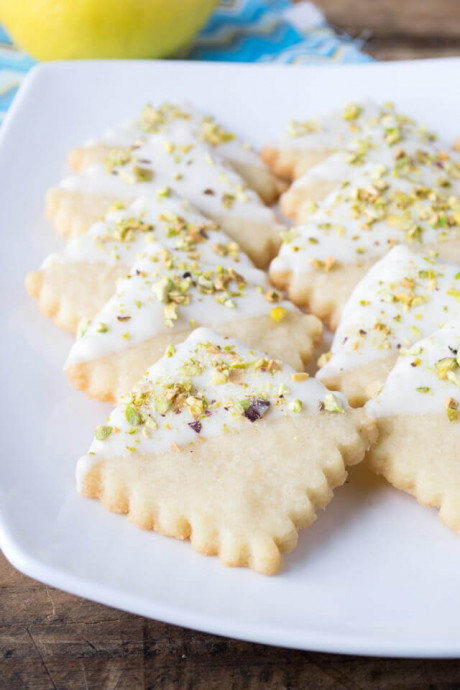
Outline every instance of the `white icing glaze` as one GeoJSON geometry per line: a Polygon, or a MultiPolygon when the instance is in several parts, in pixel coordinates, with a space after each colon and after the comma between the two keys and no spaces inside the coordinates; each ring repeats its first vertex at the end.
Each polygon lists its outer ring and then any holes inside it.
{"type": "Polygon", "coordinates": [[[446,169],[439,167],[443,163],[436,158],[425,165],[417,165],[404,175],[396,177],[392,168],[371,162],[355,170],[353,175],[335,191],[331,192],[311,216],[308,222],[284,234],[284,241],[278,256],[272,262],[270,271],[274,273],[288,270],[296,274],[304,274],[316,269],[325,269],[318,262],[334,259],[332,269],[342,264],[359,264],[383,256],[394,243],[404,243],[419,249],[424,245],[439,243],[458,238],[460,234],[460,198],[453,193],[452,182],[460,189],[460,166],[446,169]],[[451,185],[440,186],[441,180],[446,180],[451,185]]]}
{"type": "Polygon", "coordinates": [[[147,247],[142,257],[134,263],[128,276],[117,284],[116,292],[90,324],[82,337],[76,341],[71,350],[66,365],[96,359],[130,347],[172,329],[187,330],[195,326],[214,326],[218,324],[268,314],[275,306],[290,310],[297,309],[290,303],[285,301],[274,304],[263,296],[272,293],[264,273],[248,264],[235,263],[231,256],[221,256],[218,263],[212,249],[205,243],[201,249],[201,256],[198,261],[181,250],[171,251],[155,241],[147,247]],[[178,283],[184,287],[184,299],[179,298],[176,315],[170,320],[167,310],[174,306],[168,294],[169,290],[175,289],[178,283]],[[224,268],[225,274],[229,271],[237,271],[236,277],[223,286],[219,265],[224,268]]]}
{"type": "Polygon", "coordinates": [[[318,414],[324,406],[332,412],[340,413],[349,407],[343,395],[329,393],[320,382],[313,378],[300,381],[293,380],[294,370],[288,365],[274,362],[262,352],[251,349],[234,339],[223,338],[208,328],[195,329],[169,358],[165,356],[151,367],[132,395],[128,396],[112,413],[105,424],[113,430],[105,440],[94,439],[88,454],[79,460],[77,467],[77,483],[80,491],[85,475],[100,459],[130,455],[162,453],[172,448],[179,449],[201,439],[243,429],[252,422],[244,414],[241,402],[252,398],[262,399],[271,403],[263,412],[263,418],[267,420],[285,415],[318,414]],[[188,402],[173,403],[170,410],[160,406],[175,383],[177,393],[185,392],[188,402]],[[142,416],[134,419],[136,424],[129,423],[127,419],[128,404],[142,416]],[[198,433],[189,425],[198,421],[201,427],[198,433]],[[201,397],[206,401],[202,406],[197,402],[201,397]],[[227,380],[225,371],[231,372],[227,380]],[[145,424],[146,419],[154,420],[145,424]]]}
{"type": "Polygon", "coordinates": [[[221,252],[230,246],[234,258],[244,265],[252,265],[249,259],[228,236],[211,221],[195,211],[190,204],[172,195],[165,197],[140,198],[126,208],[108,213],[104,219],[94,224],[86,234],[69,242],[60,254],[53,254],[44,261],[43,268],[54,262],[76,263],[81,262],[131,266],[154,240],[168,248],[174,249],[197,236],[196,249],[201,252],[203,248],[207,257],[213,256],[218,263],[221,258],[221,252]],[[126,227],[132,228],[126,232],[126,227]]]}
{"type": "Polygon", "coordinates": [[[458,365],[456,359],[460,352],[460,319],[458,318],[449,322],[428,337],[417,342],[408,353],[401,355],[390,373],[380,394],[366,404],[366,408],[379,417],[403,414],[446,414],[446,400],[452,398],[458,403],[460,396],[460,379],[458,365]]]}
{"type": "MultiPolygon", "coordinates": [[[[322,180],[339,182],[353,175],[357,167],[369,162],[377,162],[389,168],[395,168],[395,158],[402,149],[409,156],[414,158],[418,152],[423,151],[439,158],[443,162],[445,156],[449,157],[458,164],[460,157],[450,150],[450,146],[437,141],[437,137],[423,126],[411,119],[396,112],[389,112],[383,109],[381,117],[372,118],[363,131],[351,137],[344,147],[321,162],[309,169],[305,174],[293,182],[292,189],[300,189],[308,183],[322,180]]],[[[400,165],[398,174],[405,174],[400,165]]],[[[431,164],[437,165],[438,158],[431,164]]]]}
{"type": "Polygon", "coordinates": [[[392,249],[385,257],[375,264],[355,288],[344,308],[339,326],[335,334],[331,349],[331,357],[327,363],[318,373],[318,378],[325,379],[353,369],[383,357],[392,351],[397,352],[402,348],[410,348],[416,341],[432,332],[447,321],[460,315],[460,266],[415,254],[402,245],[392,249]]]}
{"type": "Polygon", "coordinates": [[[159,114],[158,123],[150,127],[146,124],[147,109],[144,109],[139,117],[121,124],[120,126],[109,129],[103,133],[100,139],[92,139],[86,143],[86,147],[91,148],[102,144],[111,147],[130,147],[140,140],[147,141],[152,133],[162,132],[174,136],[175,129],[179,128],[187,132],[191,139],[201,140],[211,144],[216,152],[224,159],[231,163],[243,164],[267,170],[266,167],[252,147],[243,142],[232,133],[227,131],[210,115],[203,113],[186,102],[175,105],[171,104],[164,104],[156,110],[159,114]]]}
{"type": "Polygon", "coordinates": [[[151,134],[146,143],[133,151],[134,161],[114,167],[111,174],[105,165],[95,164],[86,169],[83,173],[66,178],[59,184],[62,188],[90,195],[105,196],[123,200],[144,196],[156,195],[159,189],[170,188],[178,195],[190,201],[202,212],[211,217],[231,217],[275,225],[277,220],[273,210],[265,206],[255,192],[247,188],[242,178],[216,154],[213,148],[205,143],[194,140],[183,126],[177,126],[172,133],[151,134]],[[135,169],[141,168],[151,180],[136,181],[135,169]]]}
{"type": "Polygon", "coordinates": [[[381,115],[393,111],[385,106],[379,107],[375,102],[368,100],[357,104],[351,104],[339,110],[335,110],[325,115],[320,115],[305,121],[294,120],[290,122],[278,141],[273,145],[277,148],[295,150],[312,150],[316,149],[323,150],[333,150],[343,147],[353,138],[367,130],[381,115]],[[347,112],[349,117],[344,116],[347,112]]]}

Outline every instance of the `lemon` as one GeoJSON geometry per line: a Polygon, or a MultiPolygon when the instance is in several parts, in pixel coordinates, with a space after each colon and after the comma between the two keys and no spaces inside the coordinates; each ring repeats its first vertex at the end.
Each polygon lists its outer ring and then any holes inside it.
{"type": "Polygon", "coordinates": [[[12,39],[23,49],[38,60],[101,58],[157,58],[171,55],[188,44],[203,25],[217,3],[217,0],[0,0],[0,21],[4,24],[12,39]]]}

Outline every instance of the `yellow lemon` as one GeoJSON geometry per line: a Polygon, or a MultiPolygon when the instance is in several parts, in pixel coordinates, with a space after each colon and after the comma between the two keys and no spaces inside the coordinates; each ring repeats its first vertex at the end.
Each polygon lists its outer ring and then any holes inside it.
{"type": "Polygon", "coordinates": [[[189,43],[206,21],[218,0],[0,0],[0,19],[15,42],[37,60],[92,58],[157,58],[171,55],[189,43]]]}

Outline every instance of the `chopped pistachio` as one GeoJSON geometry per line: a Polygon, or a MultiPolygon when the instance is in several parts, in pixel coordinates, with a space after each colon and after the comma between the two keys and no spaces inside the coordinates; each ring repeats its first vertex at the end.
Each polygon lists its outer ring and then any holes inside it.
{"type": "Polygon", "coordinates": [[[317,202],[310,200],[308,200],[303,203],[302,208],[302,213],[308,214],[310,215],[317,211],[319,207],[317,202]]]}
{"type": "Polygon", "coordinates": [[[169,344],[166,349],[165,352],[165,354],[167,358],[171,358],[174,354],[176,351],[176,350],[173,344],[169,344]]]}
{"type": "Polygon", "coordinates": [[[214,371],[213,374],[212,380],[213,384],[218,385],[227,383],[229,378],[229,372],[227,371],[214,371]]]}
{"type": "Polygon", "coordinates": [[[337,396],[332,393],[327,393],[324,398],[323,403],[323,409],[324,409],[330,412],[339,413],[344,413],[344,407],[341,401],[337,396]]]}
{"type": "Polygon", "coordinates": [[[125,412],[125,417],[128,422],[131,426],[137,426],[143,423],[142,415],[131,405],[127,405],[125,412]]]}
{"type": "Polygon", "coordinates": [[[349,103],[345,108],[343,112],[343,118],[346,120],[354,120],[358,118],[362,112],[362,107],[354,103],[349,103]]]}
{"type": "Polygon", "coordinates": [[[95,432],[95,438],[100,441],[106,440],[111,434],[113,430],[113,427],[109,426],[97,426],[95,432]]]}
{"type": "Polygon", "coordinates": [[[281,231],[280,235],[283,242],[286,243],[290,243],[296,238],[299,236],[298,230],[294,228],[290,228],[289,230],[285,231],[281,231]]]}
{"type": "Polygon", "coordinates": [[[164,141],[163,144],[163,149],[167,152],[165,153],[172,154],[175,149],[175,145],[170,141],[164,141]]]}
{"type": "Polygon", "coordinates": [[[162,398],[155,401],[155,408],[160,415],[164,415],[169,409],[171,405],[170,401],[165,398],[162,398]]]}
{"type": "Polygon", "coordinates": [[[174,321],[178,320],[179,316],[178,311],[178,305],[172,302],[166,304],[163,310],[165,321],[165,326],[172,327],[174,321]]]}
{"type": "Polygon", "coordinates": [[[128,150],[120,150],[116,149],[109,154],[105,161],[106,170],[110,173],[114,172],[115,168],[128,164],[132,159],[132,153],[128,150]]]}
{"type": "Polygon", "coordinates": [[[459,367],[456,357],[447,357],[439,360],[434,365],[439,379],[442,380],[448,379],[450,374],[454,373],[459,367]]]}
{"type": "Polygon", "coordinates": [[[287,135],[290,137],[295,138],[320,131],[321,127],[319,123],[313,120],[300,122],[300,121],[293,120],[288,123],[287,130],[287,135]]]}
{"type": "Polygon", "coordinates": [[[235,135],[225,130],[211,117],[208,117],[203,119],[201,126],[201,138],[213,146],[235,139],[235,135]]]}
{"type": "Polygon", "coordinates": [[[84,319],[79,322],[76,335],[77,339],[82,338],[85,334],[91,322],[89,319],[84,319]]]}
{"type": "Polygon", "coordinates": [[[289,403],[289,409],[293,412],[298,413],[302,410],[303,404],[301,400],[299,399],[295,399],[289,403]]]}
{"type": "Polygon", "coordinates": [[[160,130],[162,126],[177,118],[181,118],[186,120],[190,119],[190,115],[188,113],[181,111],[180,107],[167,103],[157,108],[153,108],[152,104],[148,104],[143,108],[139,122],[141,129],[146,132],[156,132],[160,130]]]}
{"type": "Polygon", "coordinates": [[[203,366],[196,360],[191,359],[186,361],[185,361],[179,370],[179,374],[182,376],[189,377],[197,376],[201,374],[203,370],[203,366]]]}
{"type": "Polygon", "coordinates": [[[290,392],[289,388],[284,384],[280,384],[278,391],[278,396],[282,397],[286,397],[290,392]]]}
{"type": "Polygon", "coordinates": [[[453,398],[447,398],[445,402],[446,411],[448,418],[451,422],[458,420],[458,409],[459,403],[453,398]]]}
{"type": "Polygon", "coordinates": [[[114,201],[109,207],[107,211],[109,213],[111,213],[117,211],[122,210],[125,208],[125,204],[123,202],[119,201],[114,201]]]}
{"type": "Polygon", "coordinates": [[[148,182],[152,180],[154,175],[153,170],[145,167],[139,166],[133,166],[132,170],[136,182],[148,182]]]}
{"type": "Polygon", "coordinates": [[[201,416],[207,408],[207,401],[203,397],[199,397],[191,395],[186,398],[185,404],[189,411],[192,416],[197,417],[201,416]]]}
{"type": "Polygon", "coordinates": [[[231,209],[236,199],[236,195],[229,193],[224,193],[222,196],[222,200],[223,206],[227,209],[231,209]]]}

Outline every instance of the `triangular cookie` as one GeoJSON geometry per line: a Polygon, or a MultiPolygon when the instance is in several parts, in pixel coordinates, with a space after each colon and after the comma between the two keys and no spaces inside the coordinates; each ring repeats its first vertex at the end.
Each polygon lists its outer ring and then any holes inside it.
{"type": "Polygon", "coordinates": [[[277,175],[291,180],[299,178],[309,169],[319,163],[337,150],[347,145],[352,139],[366,131],[375,120],[383,115],[392,112],[392,107],[380,106],[370,100],[360,103],[350,103],[345,107],[306,121],[291,120],[283,133],[278,140],[268,144],[262,149],[261,157],[277,175]]]}
{"type": "Polygon", "coordinates": [[[421,159],[401,156],[407,167],[395,176],[395,168],[369,163],[359,168],[352,177],[323,201],[305,224],[283,234],[284,240],[278,256],[270,265],[270,276],[277,289],[286,289],[294,302],[307,308],[326,321],[332,329],[336,327],[344,304],[356,284],[374,262],[384,255],[395,244],[402,243],[422,252],[436,251],[441,257],[460,261],[460,197],[453,192],[460,190],[460,165],[447,158],[420,153],[421,159]]]}
{"type": "Polygon", "coordinates": [[[47,210],[59,231],[71,237],[85,233],[94,221],[106,212],[108,206],[115,201],[130,202],[141,196],[156,196],[158,192],[167,194],[170,189],[183,198],[188,199],[196,208],[219,224],[244,249],[257,266],[265,268],[276,253],[280,243],[279,232],[282,228],[272,209],[265,206],[255,192],[247,187],[242,178],[205,143],[191,138],[186,129],[176,128],[172,134],[157,133],[151,135],[146,143],[122,156],[115,155],[108,159],[105,165],[99,164],[92,165],[81,174],[67,178],[56,188],[49,190],[47,198],[47,210]]]}
{"type": "Polygon", "coordinates": [[[132,387],[149,365],[160,357],[168,344],[182,341],[194,327],[211,326],[223,334],[239,337],[252,346],[267,350],[274,357],[281,357],[299,369],[311,358],[315,346],[321,338],[322,326],[316,317],[304,314],[269,286],[264,273],[248,264],[237,264],[231,254],[220,256],[218,264],[212,248],[205,243],[200,250],[201,256],[191,256],[186,249],[171,249],[155,241],[149,245],[141,258],[134,263],[128,277],[118,282],[116,292],[73,346],[66,364],[66,372],[76,387],[99,399],[114,400],[132,387]]]}
{"type": "Polygon", "coordinates": [[[309,525],[315,518],[316,511],[331,501],[332,489],[346,481],[346,466],[359,462],[375,437],[375,425],[363,410],[351,410],[342,396],[330,393],[319,382],[232,339],[226,339],[207,329],[197,329],[189,337],[153,366],[139,384],[98,428],[88,454],[79,460],[77,471],[78,489],[85,496],[99,498],[110,511],[127,514],[134,525],[180,539],[190,539],[193,549],[208,555],[218,555],[227,566],[248,566],[264,574],[276,573],[281,564],[281,554],[296,546],[298,529],[309,525]]]}
{"type": "Polygon", "coordinates": [[[345,307],[329,353],[322,358],[323,367],[317,375],[328,387],[344,392],[352,404],[358,405],[377,394],[394,364],[400,351],[411,347],[418,340],[426,336],[447,321],[460,315],[460,269],[458,265],[415,254],[402,245],[392,249],[384,258],[374,265],[355,288],[345,307]]]}
{"type": "Polygon", "coordinates": [[[403,115],[394,112],[383,115],[369,129],[350,141],[347,145],[312,168],[304,175],[296,180],[280,200],[280,207],[284,214],[295,219],[299,223],[307,221],[316,202],[323,201],[330,192],[337,189],[365,165],[371,163],[382,166],[390,170],[394,178],[407,180],[419,185],[424,184],[428,187],[438,187],[441,179],[444,185],[446,180],[451,183],[453,191],[458,194],[460,187],[460,157],[452,152],[449,144],[438,141],[436,135],[428,131],[426,127],[403,115]]]}
{"type": "Polygon", "coordinates": [[[29,273],[25,283],[31,296],[37,299],[40,310],[47,316],[52,317],[59,326],[74,332],[82,321],[93,318],[115,291],[116,281],[127,274],[131,266],[154,241],[159,241],[164,246],[173,250],[181,247],[186,249],[188,256],[196,258],[204,254],[219,263],[223,255],[231,255],[236,265],[252,265],[249,259],[227,235],[218,229],[217,225],[194,210],[189,203],[171,195],[160,194],[157,198],[139,199],[129,206],[112,211],[102,220],[94,224],[86,235],[71,240],[60,254],[53,254],[46,259],[40,270],[29,273]]]}
{"type": "Polygon", "coordinates": [[[414,495],[420,503],[438,508],[440,517],[447,526],[460,533],[460,318],[450,322],[427,338],[419,341],[400,357],[388,377],[381,393],[373,400],[367,403],[366,407],[371,413],[376,415],[380,432],[378,443],[370,451],[368,459],[371,468],[378,473],[382,474],[395,486],[414,495]]]}
{"type": "Polygon", "coordinates": [[[227,161],[252,189],[256,191],[267,204],[274,203],[285,186],[262,161],[254,149],[247,143],[240,140],[235,133],[226,129],[212,116],[204,113],[187,103],[174,104],[164,103],[156,108],[147,104],[138,117],[108,130],[98,139],[92,139],[85,146],[72,149],[69,156],[69,163],[78,173],[94,163],[103,163],[114,150],[122,152],[137,144],[147,141],[150,135],[158,132],[171,133],[178,127],[185,128],[191,137],[209,144],[223,160],[227,161]]]}

